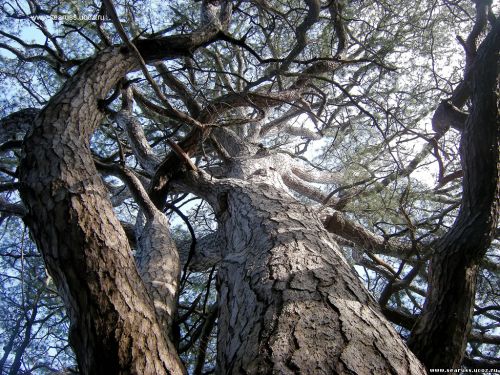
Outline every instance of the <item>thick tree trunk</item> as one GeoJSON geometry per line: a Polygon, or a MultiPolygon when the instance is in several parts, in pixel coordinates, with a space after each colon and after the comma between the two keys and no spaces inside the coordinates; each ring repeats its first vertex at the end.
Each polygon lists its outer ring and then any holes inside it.
{"type": "Polygon", "coordinates": [[[159,326],[151,300],[137,271],[126,236],[113,211],[104,185],[96,170],[89,148],[89,138],[104,116],[98,109],[98,99],[102,99],[117,81],[136,65],[133,58],[125,55],[116,48],[99,55],[85,63],[37,117],[32,132],[25,141],[25,156],[20,167],[21,193],[29,212],[30,229],[44,257],[45,262],[66,304],[71,322],[70,340],[76,352],[80,369],[85,374],[181,374],[184,370],[173,346],[159,326]]]}
{"type": "Polygon", "coordinates": [[[218,341],[218,374],[425,374],[425,370],[380,312],[375,302],[345,259],[315,213],[276,186],[265,182],[267,177],[255,176],[246,182],[235,179],[215,180],[192,184],[201,192],[211,201],[217,213],[220,225],[218,233],[225,242],[218,275],[219,294],[218,341]]]}
{"type": "MultiPolygon", "coordinates": [[[[164,312],[166,319],[158,319],[151,299],[137,271],[125,233],[114,213],[105,187],[96,169],[89,147],[90,138],[105,116],[97,105],[128,72],[139,68],[142,63],[190,55],[199,47],[217,40],[220,25],[208,24],[189,34],[173,35],[155,39],[142,39],[126,46],[110,48],[87,60],[38,115],[31,133],[25,138],[24,147],[25,156],[20,165],[21,196],[28,209],[27,222],[68,310],[71,323],[70,341],[75,350],[81,372],[87,374],[181,374],[185,371],[175,349],[161,323],[169,326],[173,313],[171,306],[175,296],[179,268],[177,254],[173,251],[163,252],[172,258],[161,264],[156,255],[141,257],[141,270],[149,285],[170,294],[157,307],[164,312]],[[162,281],[157,276],[165,266],[171,266],[162,281]]],[[[142,248],[155,247],[160,237],[170,243],[167,224],[163,217],[153,217],[140,240],[142,248]],[[152,232],[156,234],[156,238],[144,238],[152,232]]],[[[228,12],[230,2],[223,2],[221,16],[228,12]]],[[[183,114],[171,108],[169,115],[175,117],[183,114]]]]}
{"type": "Polygon", "coordinates": [[[500,21],[498,21],[479,49],[471,79],[472,109],[465,125],[461,140],[460,150],[463,172],[463,195],[460,211],[452,228],[436,245],[436,249],[431,261],[428,294],[423,312],[417,322],[408,343],[412,349],[428,368],[459,368],[463,360],[472,318],[474,303],[478,265],[494,237],[499,214],[499,139],[497,99],[498,77],[497,67],[500,44],[500,21]]]}
{"type": "Polygon", "coordinates": [[[222,227],[228,245],[219,272],[220,313],[219,318],[218,358],[219,372],[223,374],[247,373],[252,374],[304,374],[308,373],[321,374],[424,374],[423,368],[382,315],[375,302],[362,285],[355,272],[347,262],[314,213],[267,183],[239,184],[227,192],[227,206],[222,227]]]}

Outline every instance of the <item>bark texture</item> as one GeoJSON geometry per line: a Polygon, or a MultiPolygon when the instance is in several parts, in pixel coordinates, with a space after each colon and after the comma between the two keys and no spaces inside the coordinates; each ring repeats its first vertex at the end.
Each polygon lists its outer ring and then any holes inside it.
{"type": "Polygon", "coordinates": [[[177,291],[180,273],[180,267],[179,256],[177,252],[175,244],[170,235],[168,221],[164,214],[157,210],[153,215],[147,215],[147,221],[140,235],[136,255],[137,266],[140,274],[153,300],[157,314],[164,332],[171,333],[173,323],[175,315],[177,300],[177,291]]]}
{"type": "MultiPolygon", "coordinates": [[[[209,200],[215,209],[219,222],[218,234],[226,244],[222,251],[218,274],[219,298],[217,374],[425,374],[425,370],[380,312],[376,303],[363,286],[355,272],[345,260],[338,247],[324,228],[315,211],[306,207],[273,183],[273,170],[262,166],[259,173],[248,176],[246,181],[239,179],[207,180],[196,177],[189,183],[197,193],[209,200]]],[[[243,174],[245,163],[239,163],[239,167],[243,174]]]]}
{"type": "Polygon", "coordinates": [[[379,311],[377,306],[322,226],[316,215],[270,185],[260,183],[235,187],[228,193],[227,218],[222,227],[228,246],[220,271],[220,332],[219,343],[219,364],[221,373],[268,373],[363,374],[376,373],[399,374],[422,374],[424,370],[379,311]]]}
{"type": "Polygon", "coordinates": [[[471,326],[478,265],[494,237],[499,215],[499,159],[498,98],[498,52],[500,48],[500,21],[495,26],[479,49],[475,67],[471,74],[472,109],[465,124],[460,146],[462,168],[464,172],[463,183],[463,194],[460,211],[452,228],[436,245],[435,253],[431,259],[428,295],[423,312],[413,330],[409,343],[411,348],[428,368],[459,368],[462,362],[471,326]]]}
{"type": "Polygon", "coordinates": [[[179,255],[175,243],[171,237],[168,221],[165,215],[155,207],[139,179],[129,169],[115,168],[120,170],[117,174],[123,179],[132,193],[141,210],[138,216],[135,230],[136,242],[135,260],[138,271],[154,304],[158,320],[164,333],[171,334],[176,309],[178,285],[180,274],[180,268],[179,255]]]}
{"type": "Polygon", "coordinates": [[[98,103],[124,74],[136,66],[135,60],[125,55],[116,47],[86,62],[37,117],[32,131],[25,141],[25,157],[21,163],[22,198],[29,210],[30,228],[43,254],[47,267],[60,291],[68,310],[71,322],[70,340],[77,354],[80,370],[86,374],[182,374],[184,370],[175,350],[158,324],[153,305],[137,272],[126,236],[112,209],[105,187],[96,170],[89,148],[89,138],[104,116],[98,109],[98,103]]]}
{"type": "MultiPolygon", "coordinates": [[[[172,299],[179,270],[177,254],[170,249],[166,253],[170,260],[161,264],[158,243],[170,240],[166,220],[159,211],[151,211],[139,243],[139,268],[154,298],[158,290],[168,293],[165,306],[156,303],[157,310],[163,310],[165,319],[157,318],[153,303],[137,270],[125,232],[113,212],[107,190],[96,169],[89,147],[90,138],[105,116],[98,108],[109,92],[130,71],[141,68],[145,71],[144,63],[190,55],[199,47],[217,40],[220,25],[202,25],[191,34],[173,35],[161,38],[138,40],[133,45],[127,40],[126,46],[110,47],[84,63],[38,115],[31,132],[27,136],[24,143],[25,156],[20,165],[21,194],[29,212],[27,219],[32,233],[43,255],[48,270],[58,287],[68,310],[71,323],[70,341],[75,350],[81,372],[85,374],[183,374],[185,370],[164,328],[171,320],[172,299]],[[159,280],[158,276],[167,266],[167,274],[159,280]],[[152,254],[140,254],[142,250],[152,250],[152,254]]],[[[131,138],[140,136],[132,123],[128,130],[131,138]]],[[[139,141],[134,145],[136,150],[148,148],[139,141]]],[[[169,115],[174,117],[180,114],[170,107],[169,115]]],[[[145,169],[152,169],[150,164],[145,163],[145,169]]],[[[143,159],[147,161],[149,155],[145,153],[143,159]]],[[[125,115],[123,121],[129,120],[125,115]]]]}

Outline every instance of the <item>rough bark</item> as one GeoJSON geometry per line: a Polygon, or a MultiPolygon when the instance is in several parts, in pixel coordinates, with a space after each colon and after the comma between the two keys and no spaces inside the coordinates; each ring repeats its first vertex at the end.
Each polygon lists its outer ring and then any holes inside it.
{"type": "Polygon", "coordinates": [[[180,267],[179,258],[175,244],[169,234],[169,227],[167,219],[164,214],[157,210],[153,215],[148,215],[146,223],[140,235],[136,254],[137,266],[140,274],[147,287],[150,294],[153,299],[156,311],[162,325],[164,331],[170,334],[175,315],[177,300],[177,291],[180,272],[180,267]]]}
{"type": "Polygon", "coordinates": [[[383,316],[375,302],[344,258],[338,246],[325,229],[315,210],[307,207],[293,198],[286,186],[283,174],[290,169],[290,161],[283,155],[275,154],[244,143],[236,134],[228,131],[216,132],[218,143],[228,151],[227,174],[230,178],[220,180],[204,178],[202,174],[191,174],[191,180],[179,182],[182,186],[207,199],[213,207],[219,222],[217,234],[225,245],[222,249],[218,275],[219,298],[217,374],[294,374],[303,373],[326,374],[367,374],[371,373],[404,374],[422,374],[426,371],[383,316]]]}
{"type": "Polygon", "coordinates": [[[197,48],[216,40],[220,28],[208,24],[192,33],[136,41],[134,46],[112,47],[87,60],[37,116],[32,130],[25,139],[24,150],[25,154],[20,167],[21,194],[29,212],[27,219],[33,236],[44,257],[47,268],[59,289],[68,311],[71,323],[70,341],[75,349],[81,373],[88,374],[182,374],[184,370],[173,345],[160,327],[153,304],[137,271],[125,233],[113,212],[106,188],[99,176],[89,149],[89,139],[104,117],[98,105],[126,73],[140,67],[138,54],[147,62],[190,55],[197,48]]]}
{"type": "MultiPolygon", "coordinates": [[[[163,330],[171,336],[177,301],[177,291],[180,272],[179,256],[174,242],[170,236],[168,221],[164,214],[154,206],[141,183],[134,174],[127,170],[119,169],[118,174],[127,184],[141,210],[138,215],[135,229],[136,245],[135,259],[140,276],[145,283],[149,294],[152,298],[158,318],[163,330]],[[143,219],[143,213],[145,217],[145,223],[143,219]]],[[[152,176],[161,161],[156,155],[149,144],[141,124],[136,120],[133,114],[133,95],[131,87],[122,90],[122,109],[115,117],[116,123],[126,130],[129,144],[135,157],[143,169],[152,176]]]]}
{"type": "MultiPolygon", "coordinates": [[[[132,228],[132,234],[136,247],[134,256],[136,263],[137,269],[155,306],[156,314],[163,331],[170,335],[176,310],[178,285],[180,274],[180,268],[179,255],[175,244],[170,235],[170,229],[166,216],[154,206],[141,182],[134,173],[125,168],[113,165],[109,166],[99,164],[100,168],[122,179],[142,211],[139,213],[135,228],[132,228]]],[[[127,227],[121,223],[125,231],[127,227]]],[[[130,242],[130,234],[126,234],[130,242]]]]}
{"type": "MultiPolygon", "coordinates": [[[[140,279],[125,234],[113,211],[89,151],[89,138],[104,117],[97,105],[126,73],[140,65],[147,76],[145,63],[171,57],[190,56],[195,49],[221,37],[231,41],[230,35],[219,35],[219,31],[229,18],[231,1],[202,1],[203,30],[187,35],[136,41],[137,50],[125,34],[126,47],[108,49],[83,65],[37,117],[34,128],[25,143],[25,156],[21,168],[22,196],[29,213],[26,218],[69,310],[72,326],[71,340],[77,351],[82,373],[136,373],[147,374],[180,373],[184,370],[168,337],[179,269],[164,215],[157,209],[151,207],[138,247],[140,279]],[[152,301],[169,297],[165,307],[152,301]]],[[[288,192],[288,187],[321,202],[326,200],[303,181],[318,181],[312,175],[269,156],[268,151],[237,139],[237,132],[231,144],[227,131],[221,142],[228,154],[226,179],[210,181],[192,176],[197,192],[211,202],[219,218],[219,229],[215,238],[224,244],[220,262],[219,285],[220,296],[218,373],[321,373],[362,374],[366,373],[423,374],[425,370],[387,322],[313,211],[294,200],[288,192]]],[[[239,107],[263,108],[296,102],[313,76],[335,69],[342,61],[319,62],[305,70],[297,81],[280,94],[251,92],[226,94],[202,110],[188,102],[189,92],[167,74],[166,81],[192,111],[194,118],[171,106],[162,93],[158,112],[195,127],[179,146],[183,149],[158,165],[138,123],[134,123],[130,111],[122,111],[116,119],[128,129],[129,141],[142,167],[154,177],[151,191],[155,205],[163,207],[166,188],[182,171],[182,161],[199,149],[199,144],[210,132],[204,124],[221,113],[239,107]]],[[[305,47],[307,30],[319,19],[320,1],[309,0],[306,19],[296,29],[298,42],[279,67],[285,70],[305,47]]],[[[336,24],[339,54],[344,49],[345,37],[342,24],[336,24]]],[[[333,20],[342,23],[341,2],[334,2],[333,20]]],[[[315,139],[318,135],[289,127],[287,132],[315,139]]],[[[466,268],[467,278],[474,275],[477,256],[472,254],[472,267],[466,268]]],[[[472,281],[466,280],[464,288],[471,295],[472,281]]],[[[460,271],[464,260],[449,263],[460,271]]],[[[371,242],[367,234],[365,244],[381,245],[377,239],[371,242]]],[[[437,267],[448,259],[436,257],[437,267]]]]}
{"type": "Polygon", "coordinates": [[[270,184],[272,169],[263,175],[253,175],[245,181],[238,179],[209,180],[191,176],[193,180],[185,184],[191,186],[194,192],[204,196],[213,205],[219,220],[218,232],[225,242],[218,273],[219,297],[217,374],[294,374],[303,373],[326,374],[424,374],[425,370],[385,319],[374,301],[349,265],[313,210],[298,202],[274,184],[270,184]]]}
{"type": "Polygon", "coordinates": [[[183,368],[172,345],[160,328],[151,301],[137,272],[126,236],[112,209],[105,187],[96,170],[89,148],[89,138],[104,116],[98,109],[98,99],[103,97],[124,74],[135,66],[134,60],[114,48],[88,61],[50,102],[36,119],[33,130],[25,141],[25,156],[20,167],[21,194],[29,210],[30,229],[42,252],[48,269],[60,291],[67,307],[71,322],[70,340],[77,354],[80,370],[87,374],[135,373],[140,374],[183,373],[183,368]]]}
{"type": "Polygon", "coordinates": [[[344,373],[368,374],[373,372],[401,374],[408,373],[424,373],[422,368],[379,312],[377,307],[339,251],[324,231],[320,222],[315,215],[281,194],[269,185],[259,184],[253,189],[237,189],[228,194],[228,215],[232,215],[229,222],[224,224],[230,251],[220,269],[220,330],[219,345],[220,352],[219,361],[220,373],[306,373],[312,371],[317,374],[344,373]]]}
{"type": "Polygon", "coordinates": [[[428,368],[458,368],[462,363],[471,323],[478,265],[494,237],[499,213],[499,142],[497,100],[497,84],[498,76],[497,67],[500,44],[500,21],[494,27],[479,49],[474,69],[471,73],[472,110],[466,122],[461,140],[460,149],[462,168],[464,172],[462,202],[458,216],[450,231],[435,245],[435,252],[431,260],[428,293],[423,312],[412,332],[409,344],[412,349],[428,368]]]}

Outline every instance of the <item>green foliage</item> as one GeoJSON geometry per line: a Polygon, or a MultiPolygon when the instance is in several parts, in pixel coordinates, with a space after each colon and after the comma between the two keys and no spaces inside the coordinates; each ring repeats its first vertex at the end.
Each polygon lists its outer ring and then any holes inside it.
{"type": "MultiPolygon", "coordinates": [[[[427,262],[432,244],[447,231],[455,219],[461,195],[460,179],[443,182],[443,178],[461,170],[458,150],[460,134],[453,129],[435,140],[430,120],[440,100],[448,99],[463,77],[464,53],[455,36],[466,37],[473,26],[475,10],[472,1],[343,1],[342,21],[346,31],[345,59],[341,66],[310,75],[303,73],[317,61],[332,62],[340,39],[325,0],[316,23],[307,32],[307,43],[284,69],[279,68],[297,44],[297,29],[308,13],[306,2],[297,0],[263,1],[237,1],[225,39],[196,50],[192,56],[163,62],[164,68],[182,85],[190,98],[211,114],[209,128],[226,126],[253,144],[262,144],[269,153],[286,153],[308,168],[341,174],[337,182],[310,184],[325,196],[332,193],[331,202],[346,199],[345,205],[335,208],[376,235],[419,249],[410,253],[378,253],[344,244],[344,250],[373,294],[379,298],[390,281],[406,277],[417,261],[427,262]],[[216,106],[234,94],[278,95],[306,76],[310,81],[298,98],[286,98],[264,109],[248,99],[247,105],[223,111],[216,106]],[[318,139],[292,134],[291,127],[310,130],[318,139]],[[262,127],[259,136],[250,139],[257,124],[262,127]]],[[[123,43],[112,22],[94,20],[104,14],[99,1],[29,1],[16,4],[8,2],[0,12],[0,117],[27,107],[43,108],[65,82],[71,79],[82,62],[112,44],[123,43]],[[55,16],[69,16],[63,20],[55,20],[55,16]]],[[[23,223],[5,210],[0,229],[1,296],[0,345],[6,347],[12,338],[12,349],[7,352],[4,369],[11,369],[31,315],[37,310],[36,321],[28,335],[29,343],[22,351],[22,372],[48,373],[75,365],[66,340],[68,322],[34,245],[29,239],[23,223]]],[[[200,2],[179,0],[169,2],[122,0],[113,2],[130,39],[135,40],[193,32],[199,25],[200,2]]],[[[186,275],[179,299],[179,343],[183,358],[191,372],[197,365],[202,331],[216,305],[215,270],[186,275]]],[[[164,106],[142,74],[133,71],[126,77],[146,101],[135,100],[134,114],[143,127],[148,143],[161,159],[172,151],[167,141],[178,143],[186,139],[192,129],[177,118],[160,113],[145,102],[164,106]]],[[[125,132],[112,118],[122,105],[117,99],[106,108],[107,117],[89,143],[95,158],[136,170],[146,185],[150,177],[140,166],[125,132]]],[[[498,242],[494,242],[482,265],[475,307],[492,307],[484,314],[475,315],[474,330],[498,333],[498,242]]],[[[215,216],[205,203],[172,191],[168,201],[185,213],[198,239],[216,229],[215,216]]],[[[424,266],[408,287],[393,294],[386,305],[416,316],[422,310],[428,273],[424,266]]],[[[18,147],[0,154],[0,183],[5,187],[0,198],[8,203],[18,203],[16,170],[22,152],[18,147]]],[[[199,149],[193,158],[199,167],[216,176],[226,160],[212,138],[199,140],[199,149]]],[[[172,107],[196,118],[184,99],[152,63],[148,68],[172,107]]],[[[120,220],[135,224],[139,207],[130,195],[115,207],[120,220]]],[[[189,248],[192,238],[185,224],[171,211],[172,235],[181,246],[189,248]]],[[[468,350],[473,358],[498,357],[498,346],[471,343],[468,350]]],[[[210,371],[215,360],[215,328],[209,332],[204,371],[210,371]]],[[[117,178],[105,176],[110,185],[125,188],[117,178]]],[[[301,201],[320,206],[320,202],[312,202],[295,192],[301,201]]],[[[407,337],[409,331],[400,327],[400,332],[407,337]]]]}
{"type": "Polygon", "coordinates": [[[46,274],[42,259],[35,246],[30,240],[24,225],[20,220],[12,218],[3,219],[0,229],[1,234],[0,243],[0,280],[2,287],[0,291],[0,346],[4,349],[0,361],[2,374],[22,374],[26,373],[52,374],[75,366],[75,358],[67,342],[68,322],[62,303],[49,276],[46,274]]]}

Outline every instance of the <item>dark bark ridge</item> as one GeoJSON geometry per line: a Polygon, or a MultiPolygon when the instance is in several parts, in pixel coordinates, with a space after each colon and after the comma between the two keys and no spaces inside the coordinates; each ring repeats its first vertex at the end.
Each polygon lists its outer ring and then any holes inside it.
{"type": "MultiPolygon", "coordinates": [[[[31,231],[43,255],[48,270],[59,289],[67,307],[72,325],[70,339],[76,351],[81,372],[89,374],[131,373],[144,374],[183,373],[184,369],[171,342],[160,328],[151,300],[137,271],[126,236],[112,209],[106,189],[96,170],[89,148],[89,138],[105,116],[98,108],[98,104],[126,73],[139,67],[137,60],[125,47],[111,47],[84,63],[37,116],[32,130],[25,139],[24,156],[20,168],[21,195],[29,211],[28,221],[31,231]]],[[[136,42],[137,46],[147,63],[158,59],[189,55],[198,47],[214,41],[218,31],[214,27],[190,34],[136,42]]]]}
{"type": "Polygon", "coordinates": [[[88,61],[51,101],[36,119],[34,129],[25,141],[25,156],[20,167],[21,193],[29,211],[30,228],[43,254],[48,269],[60,291],[67,307],[72,325],[70,339],[76,351],[82,373],[182,373],[182,367],[171,344],[162,335],[150,300],[136,269],[126,237],[112,210],[106,190],[96,170],[88,145],[90,134],[99,124],[103,116],[97,109],[97,98],[102,98],[123,75],[135,65],[134,60],[125,57],[115,48],[88,61]]]}
{"type": "Polygon", "coordinates": [[[494,237],[498,220],[499,210],[499,138],[497,100],[498,74],[497,70],[498,54],[500,47],[500,22],[497,21],[493,29],[479,48],[471,78],[472,108],[461,137],[460,150],[462,168],[464,172],[462,201],[458,217],[450,230],[435,246],[435,252],[431,260],[428,296],[422,314],[412,332],[409,344],[412,349],[428,368],[458,368],[462,362],[468,335],[470,331],[478,265],[494,237]]]}

